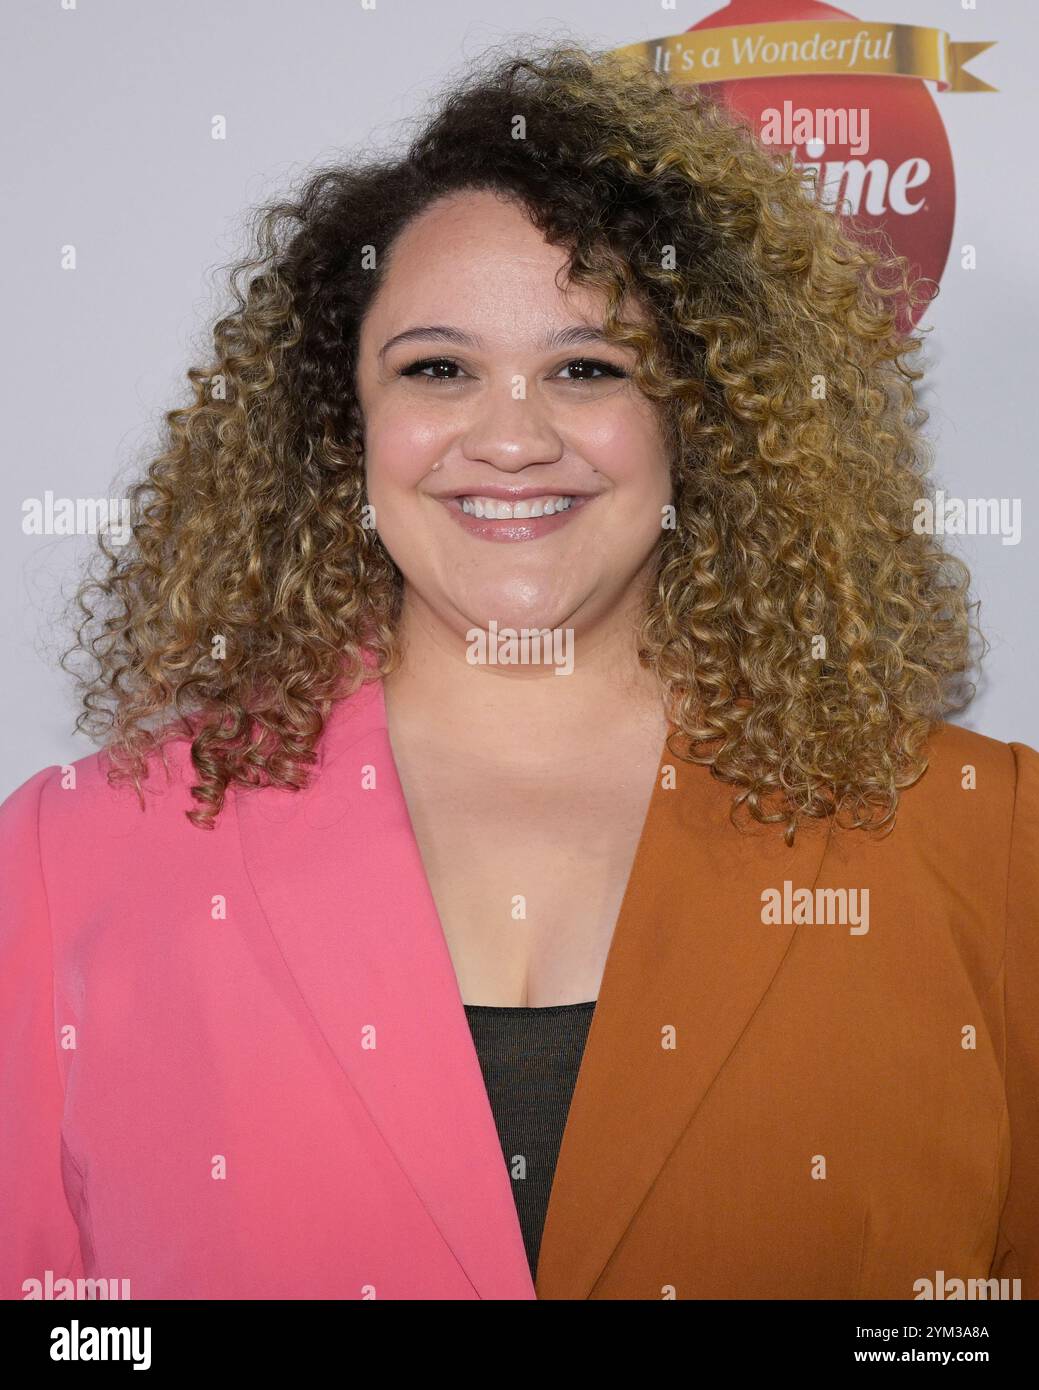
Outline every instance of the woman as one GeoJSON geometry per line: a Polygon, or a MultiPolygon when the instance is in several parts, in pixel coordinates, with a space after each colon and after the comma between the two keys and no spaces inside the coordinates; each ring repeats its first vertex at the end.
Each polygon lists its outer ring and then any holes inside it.
{"type": "Polygon", "coordinates": [[[96,659],[79,723],[106,740],[98,755],[34,775],[2,806],[5,1201],[0,1256],[6,1297],[46,1296],[47,1278],[128,1280],[132,1298],[915,1298],[936,1277],[1039,1282],[1035,896],[1039,756],[944,722],[969,696],[973,656],[967,572],[912,520],[925,478],[904,267],[859,244],[748,131],[703,98],[603,56],[562,49],[498,63],[457,86],[400,159],[331,168],[264,215],[206,369],[189,371],[195,402],[169,414],[169,445],[134,492],[134,538],[83,591],[79,645],[96,659]]]}

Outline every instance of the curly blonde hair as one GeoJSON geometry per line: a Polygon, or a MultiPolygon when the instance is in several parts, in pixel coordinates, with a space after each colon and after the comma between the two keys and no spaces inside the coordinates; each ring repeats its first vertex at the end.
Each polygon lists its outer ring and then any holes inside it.
{"type": "Polygon", "coordinates": [[[923,292],[904,262],[819,202],[790,157],[767,152],[748,124],[695,87],[681,89],[625,58],[563,45],[496,58],[450,86],[399,158],[340,163],[309,175],[296,199],[255,210],[250,255],[230,268],[234,308],[215,323],[210,363],[187,370],[194,400],[165,414],[164,449],[130,491],[132,540],[115,551],[101,536],[104,570],[80,584],[74,651],[89,655],[76,727],[105,740],[111,781],[132,779],[140,796],[150,754],[174,736],[191,738],[196,826],[213,826],[229,785],[303,787],[332,703],[396,668],[402,578],[375,531],[364,524],[363,426],[354,385],[359,325],[381,282],[395,238],[431,201],[458,190],[494,190],[523,204],[546,239],[566,250],[570,280],[602,291],[608,335],[637,349],[636,382],[658,406],[671,452],[676,526],[660,535],[656,575],[639,633],[639,658],[656,672],[675,730],[671,750],[737,788],[733,805],[793,836],[805,817],[878,830],[893,825],[900,792],[924,772],[931,729],[974,696],[970,578],[965,565],[912,525],[914,502],[930,492],[912,355],[922,345],[911,326],[923,292]],[[630,294],[649,310],[649,326],[625,323],[619,312],[630,294]]]}

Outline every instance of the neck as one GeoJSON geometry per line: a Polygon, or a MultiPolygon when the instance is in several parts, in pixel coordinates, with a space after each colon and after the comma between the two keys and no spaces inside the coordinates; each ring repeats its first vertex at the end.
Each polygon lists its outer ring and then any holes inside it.
{"type": "Polygon", "coordinates": [[[656,674],[638,661],[635,637],[638,607],[631,601],[598,625],[573,630],[571,670],[559,675],[555,664],[472,663],[468,656],[472,646],[462,633],[449,627],[411,592],[406,590],[400,629],[403,664],[384,680],[387,716],[392,728],[420,730],[426,742],[485,750],[496,763],[531,757],[534,750],[537,759],[557,757],[562,750],[602,746],[613,730],[641,728],[644,735],[659,732],[661,741],[668,727],[656,674]]]}

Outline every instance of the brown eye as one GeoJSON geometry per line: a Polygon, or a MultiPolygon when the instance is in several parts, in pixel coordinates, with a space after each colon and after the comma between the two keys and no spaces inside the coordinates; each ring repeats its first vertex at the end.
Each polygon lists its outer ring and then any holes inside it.
{"type": "Polygon", "coordinates": [[[439,369],[445,369],[449,371],[460,371],[459,365],[451,359],[435,358],[433,359],[423,359],[399,369],[397,375],[411,377],[426,376],[427,369],[433,369],[438,373],[425,379],[442,381],[455,380],[453,376],[439,374],[439,369]]]}
{"type": "Polygon", "coordinates": [[[591,359],[576,359],[565,365],[563,371],[570,371],[577,368],[579,375],[570,377],[569,380],[582,381],[590,381],[599,380],[605,377],[622,378],[628,375],[622,369],[610,363],[591,359]],[[592,375],[597,372],[601,375],[592,375]]]}

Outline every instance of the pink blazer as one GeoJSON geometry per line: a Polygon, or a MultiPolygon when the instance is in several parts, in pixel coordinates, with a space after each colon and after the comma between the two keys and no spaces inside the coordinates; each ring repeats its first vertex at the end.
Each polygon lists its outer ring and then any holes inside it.
{"type": "Polygon", "coordinates": [[[0,1135],[0,1297],[16,1299],[63,1278],[129,1279],[133,1299],[357,1299],[532,1299],[534,1294],[507,1172],[450,959],[396,775],[385,724],[381,682],[336,705],[322,741],[321,775],[303,795],[270,790],[231,798],[212,833],[189,824],[191,768],[186,743],[172,745],[170,789],[159,767],[143,815],[132,790],[112,792],[95,753],[63,770],[51,766],[30,778],[0,807],[0,1135]]]}

